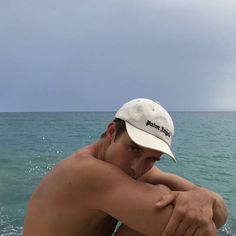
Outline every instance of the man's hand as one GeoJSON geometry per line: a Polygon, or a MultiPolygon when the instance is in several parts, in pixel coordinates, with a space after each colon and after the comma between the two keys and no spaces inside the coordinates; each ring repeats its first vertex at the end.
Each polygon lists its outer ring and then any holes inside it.
{"type": "Polygon", "coordinates": [[[198,187],[194,187],[192,190],[181,192],[176,191],[172,191],[170,194],[166,195],[157,203],[155,207],[160,208],[164,207],[170,204],[174,204],[174,210],[172,215],[162,235],[163,236],[176,236],[180,235],[189,236],[204,236],[202,235],[215,236],[216,234],[216,228],[212,220],[213,218],[213,207],[216,200],[208,189],[198,187]]]}

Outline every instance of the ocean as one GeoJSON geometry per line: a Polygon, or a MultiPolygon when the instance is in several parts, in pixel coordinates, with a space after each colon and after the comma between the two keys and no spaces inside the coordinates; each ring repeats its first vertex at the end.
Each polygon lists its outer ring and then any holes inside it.
{"type": "MultiPolygon", "coordinates": [[[[17,235],[22,235],[22,229],[25,211],[28,200],[40,181],[57,162],[81,147],[95,141],[106,128],[106,124],[113,119],[114,112],[75,112],[39,113],[0,113],[0,236],[17,235]]],[[[217,234],[223,236],[229,235],[236,236],[236,112],[170,112],[175,124],[175,135],[173,143],[173,151],[177,159],[177,165],[173,164],[172,161],[164,156],[158,164],[160,169],[180,175],[190,180],[196,184],[206,187],[221,194],[224,198],[227,204],[229,211],[229,217],[227,222],[217,234]]]]}

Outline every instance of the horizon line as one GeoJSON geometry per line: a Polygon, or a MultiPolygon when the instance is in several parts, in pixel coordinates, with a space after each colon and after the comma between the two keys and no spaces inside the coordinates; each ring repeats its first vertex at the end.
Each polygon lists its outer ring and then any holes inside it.
{"type": "MultiPolygon", "coordinates": [[[[71,110],[67,110],[65,111],[61,110],[49,111],[45,110],[40,111],[40,110],[38,111],[0,111],[0,113],[68,113],[85,112],[83,113],[88,112],[86,113],[92,112],[96,113],[100,112],[109,113],[113,113],[117,111],[103,110],[71,110]]],[[[168,110],[168,112],[236,112],[236,110],[168,110]]]]}

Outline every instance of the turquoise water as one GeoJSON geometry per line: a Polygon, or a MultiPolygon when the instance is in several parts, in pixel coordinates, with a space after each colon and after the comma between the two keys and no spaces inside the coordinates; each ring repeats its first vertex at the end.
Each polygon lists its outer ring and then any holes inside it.
{"type": "MultiPolygon", "coordinates": [[[[0,113],[0,236],[17,235],[21,235],[25,209],[28,201],[32,193],[42,178],[57,162],[81,147],[96,140],[105,129],[107,123],[113,118],[113,113],[105,112],[75,112],[73,113],[0,113]]],[[[173,145],[173,149],[178,161],[176,166],[167,158],[163,158],[158,164],[161,169],[175,173],[189,179],[195,183],[209,188],[220,193],[225,199],[229,209],[229,218],[226,224],[217,235],[236,235],[236,145],[236,113],[232,112],[173,112],[172,115],[176,129],[175,137],[173,145]]]]}

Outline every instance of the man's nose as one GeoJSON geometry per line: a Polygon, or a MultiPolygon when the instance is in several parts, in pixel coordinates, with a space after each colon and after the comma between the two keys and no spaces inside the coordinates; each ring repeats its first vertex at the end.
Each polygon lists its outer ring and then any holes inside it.
{"type": "Polygon", "coordinates": [[[141,160],[137,160],[137,159],[133,161],[131,167],[132,170],[134,175],[134,178],[137,178],[141,176],[142,174],[143,167],[142,166],[142,162],[141,160]]]}

